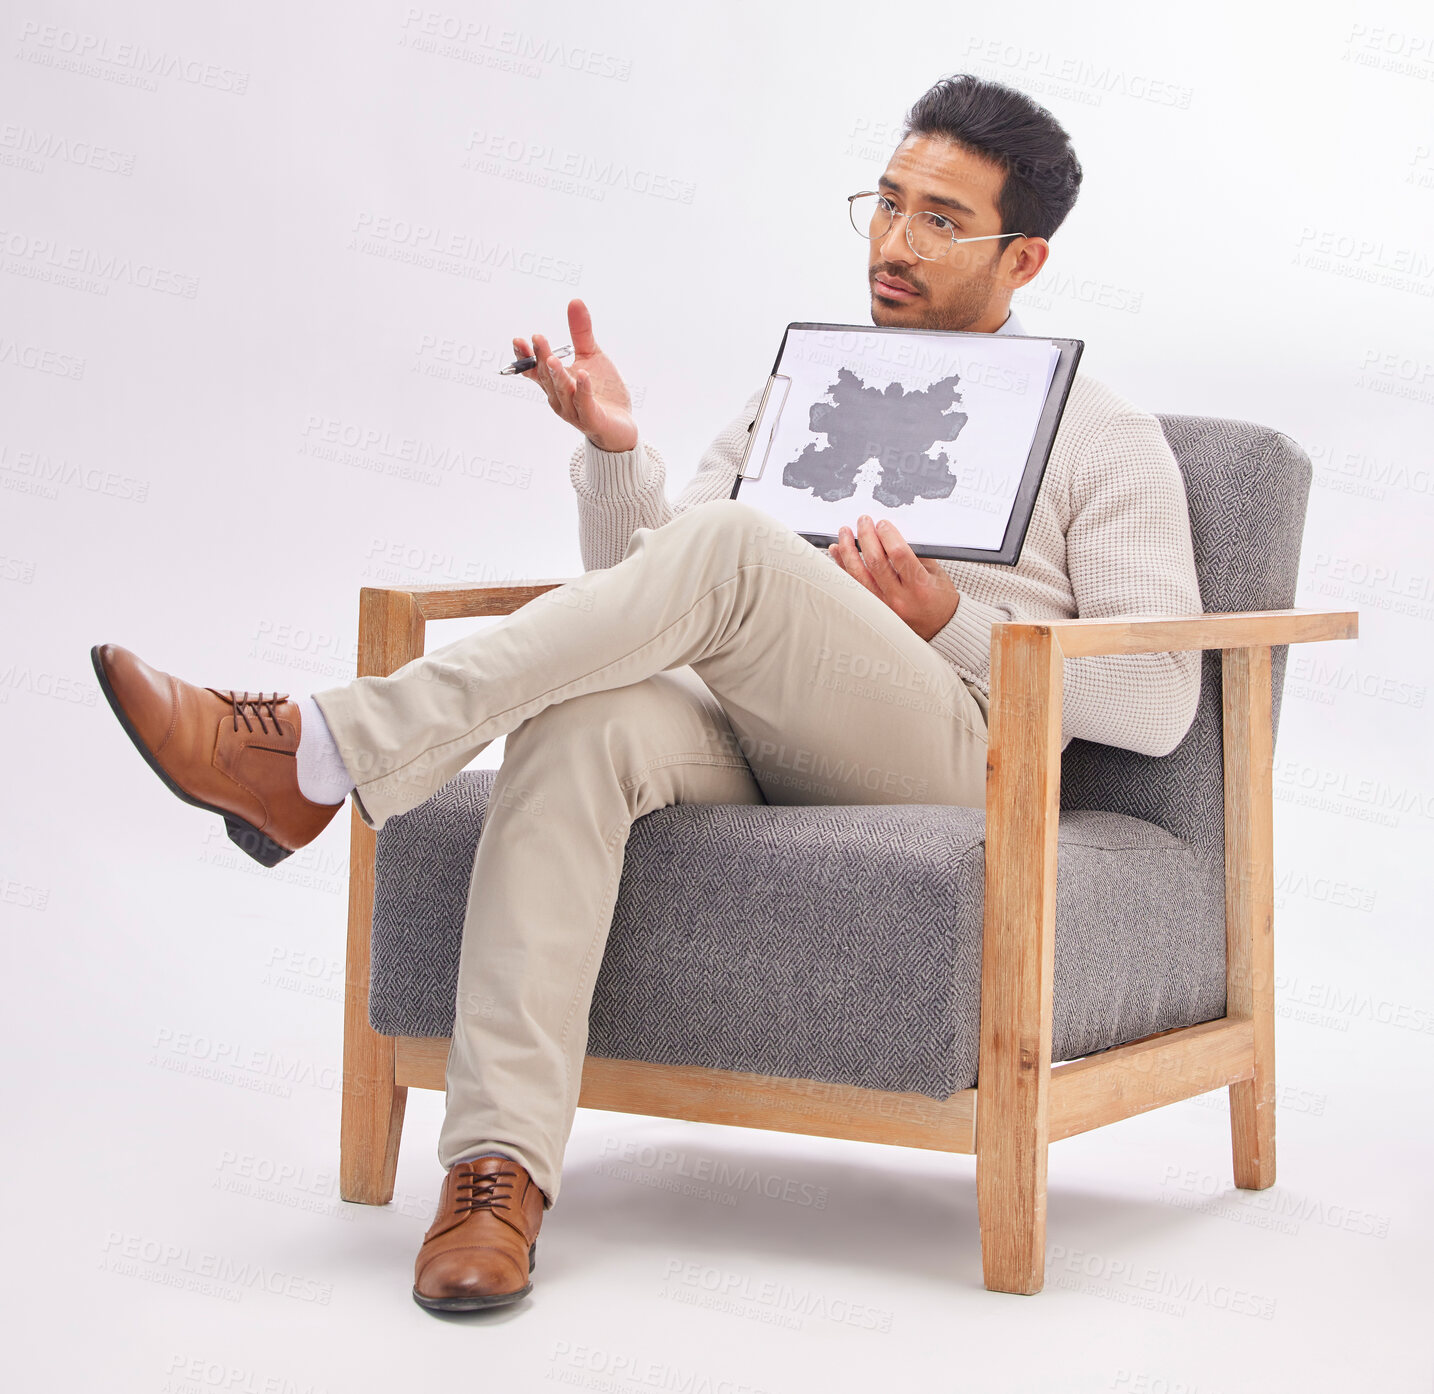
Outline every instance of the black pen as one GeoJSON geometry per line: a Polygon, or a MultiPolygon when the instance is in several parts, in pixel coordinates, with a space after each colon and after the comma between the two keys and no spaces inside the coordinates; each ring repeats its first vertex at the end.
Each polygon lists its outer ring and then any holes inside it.
{"type": "MultiPolygon", "coordinates": [[[[499,370],[501,374],[513,374],[525,372],[537,366],[538,359],[532,356],[517,359],[509,365],[499,370]]],[[[572,352],[572,346],[568,345],[551,352],[560,358],[572,352]]]]}

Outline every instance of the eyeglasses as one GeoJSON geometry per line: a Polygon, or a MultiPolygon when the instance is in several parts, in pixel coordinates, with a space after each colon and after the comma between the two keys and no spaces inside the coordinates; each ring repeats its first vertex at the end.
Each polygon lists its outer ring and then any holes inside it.
{"type": "Polygon", "coordinates": [[[909,214],[898,214],[890,200],[878,192],[866,191],[849,196],[849,214],[852,226],[861,237],[875,241],[884,238],[897,217],[907,218],[906,239],[913,252],[921,259],[937,260],[947,255],[957,243],[1027,235],[1019,232],[960,238],[956,236],[956,227],[948,218],[930,211],[920,211],[909,214]]]}

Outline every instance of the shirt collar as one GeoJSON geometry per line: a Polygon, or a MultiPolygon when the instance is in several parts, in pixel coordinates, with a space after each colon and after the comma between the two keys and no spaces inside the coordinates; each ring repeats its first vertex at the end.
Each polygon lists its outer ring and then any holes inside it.
{"type": "Polygon", "coordinates": [[[1003,324],[993,332],[997,334],[1004,334],[1025,335],[1026,333],[1013,309],[1003,324]]]}

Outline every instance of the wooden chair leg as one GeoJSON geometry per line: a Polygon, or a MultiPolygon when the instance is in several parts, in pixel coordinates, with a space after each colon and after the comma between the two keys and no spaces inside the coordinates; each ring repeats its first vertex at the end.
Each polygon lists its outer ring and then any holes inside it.
{"type": "MultiPolygon", "coordinates": [[[[376,836],[354,807],[351,811],[350,883],[345,990],[344,1062],[340,1150],[340,1192],[343,1199],[368,1204],[386,1204],[392,1200],[407,1089],[396,1084],[396,1045],[394,1039],[377,1034],[368,1021],[371,978],[370,952],[373,909],[376,836]]],[[[413,593],[365,587],[360,592],[358,666],[359,676],[387,676],[424,653],[426,623],[413,593]]]]}
{"type": "Polygon", "coordinates": [[[984,1146],[978,1145],[977,1160],[978,1207],[984,1284],[988,1290],[1029,1295],[1040,1292],[1044,1284],[1044,1258],[1046,1227],[1047,1149],[1044,1122],[1029,1115],[1016,1127],[1009,1118],[996,1136],[988,1129],[984,1146]]]}
{"type": "Polygon", "coordinates": [[[370,955],[376,837],[354,809],[352,815],[348,941],[346,965],[344,1047],[340,1151],[340,1193],[342,1200],[375,1205],[388,1204],[393,1196],[407,1088],[396,1083],[396,1050],[394,1038],[375,1033],[369,1021],[370,955]]]}
{"type": "Polygon", "coordinates": [[[1266,1189],[1275,1181],[1275,1134],[1272,779],[1271,647],[1259,646],[1222,650],[1224,747],[1227,961],[1227,1017],[1253,1021],[1255,1072],[1253,1078],[1230,1086],[1233,1169],[1237,1188],[1266,1189]]]}
{"type": "Polygon", "coordinates": [[[976,1103],[978,1204],[985,1285],[988,1289],[1032,1295],[1043,1288],[1052,1020],[1053,964],[1063,676],[1061,650],[1051,631],[1035,624],[994,627],[986,806],[987,810],[980,1050],[976,1103]]]}

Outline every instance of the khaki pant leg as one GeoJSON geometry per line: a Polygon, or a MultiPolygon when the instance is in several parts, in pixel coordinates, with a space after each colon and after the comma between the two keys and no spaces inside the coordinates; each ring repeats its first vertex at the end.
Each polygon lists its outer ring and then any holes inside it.
{"type": "Polygon", "coordinates": [[[981,700],[942,658],[884,603],[788,526],[741,500],[714,500],[678,515],[660,529],[636,529],[623,560],[549,591],[500,621],[410,662],[387,678],[366,677],[315,694],[357,785],[353,798],[371,827],[424,801],[492,741],[548,707],[580,695],[634,684],[658,672],[689,665],[720,700],[740,740],[751,742],[757,777],[801,797],[799,778],[814,772],[811,797],[829,802],[927,801],[979,804],[983,799],[986,726],[981,700]]]}
{"type": "Polygon", "coordinates": [[[658,674],[627,687],[595,691],[546,707],[510,733],[492,791],[471,878],[461,950],[454,1033],[448,1061],[446,1111],[437,1154],[445,1169],[464,1154],[491,1148],[515,1154],[553,1204],[560,1190],[562,1161],[580,1093],[592,995],[608,935],[631,822],[649,811],[675,803],[763,803],[743,756],[732,748],[721,707],[686,668],[658,674]]]}

